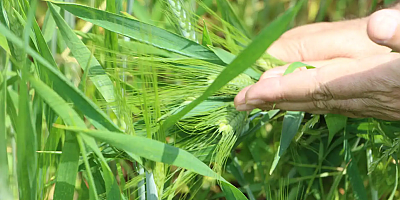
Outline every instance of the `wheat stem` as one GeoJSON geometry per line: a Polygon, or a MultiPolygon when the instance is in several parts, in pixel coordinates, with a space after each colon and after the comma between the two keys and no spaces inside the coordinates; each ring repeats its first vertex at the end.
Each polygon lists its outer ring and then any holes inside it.
{"type": "Polygon", "coordinates": [[[194,27],[191,21],[191,17],[190,12],[189,12],[185,9],[185,5],[183,4],[181,0],[168,0],[168,5],[175,17],[181,32],[184,37],[197,42],[196,34],[194,28],[194,27]]]}

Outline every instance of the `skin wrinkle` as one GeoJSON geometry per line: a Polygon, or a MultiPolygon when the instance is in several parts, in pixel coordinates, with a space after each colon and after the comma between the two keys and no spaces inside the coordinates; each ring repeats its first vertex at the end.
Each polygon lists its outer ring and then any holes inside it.
{"type": "Polygon", "coordinates": [[[370,110],[376,111],[374,110],[383,110],[395,112],[398,112],[400,105],[400,103],[398,101],[394,101],[389,103],[383,103],[379,101],[372,100],[372,101],[373,102],[366,107],[370,110]],[[374,109],[371,109],[372,108],[374,109]]]}
{"type": "Polygon", "coordinates": [[[239,93],[235,99],[235,106],[242,105],[242,110],[249,110],[255,107],[266,109],[271,109],[275,101],[276,107],[283,110],[306,111],[317,114],[336,113],[344,114],[351,117],[376,117],[388,120],[400,120],[400,93],[400,68],[400,53],[390,53],[392,47],[400,49],[400,13],[392,10],[381,10],[375,15],[363,19],[340,22],[309,25],[290,30],[271,46],[269,50],[282,57],[289,58],[285,62],[301,61],[310,65],[314,64],[319,68],[308,70],[298,70],[288,75],[282,76],[287,66],[278,68],[273,71],[264,73],[259,82],[239,93]],[[376,23],[381,15],[387,16],[396,15],[394,19],[398,20],[399,27],[394,37],[384,46],[374,43],[374,32],[379,37],[384,29],[386,20],[376,23]],[[254,103],[250,107],[246,107],[245,102],[254,103]],[[262,100],[260,105],[255,100],[262,100]]]}
{"type": "Polygon", "coordinates": [[[330,111],[328,110],[344,112],[350,111],[349,107],[347,106],[342,106],[345,105],[351,105],[353,106],[353,110],[360,112],[366,109],[365,108],[362,104],[359,104],[359,99],[349,99],[347,100],[333,100],[325,101],[324,105],[325,104],[329,104],[336,109],[331,108],[329,109],[326,107],[320,108],[316,108],[313,104],[315,103],[311,102],[293,103],[283,102],[285,103],[278,103],[277,106],[279,108],[286,107],[286,108],[294,105],[295,106],[305,108],[303,109],[299,109],[296,111],[308,111],[312,113],[320,110],[321,111],[330,111]],[[332,105],[334,104],[340,104],[340,106],[332,105]]]}
{"type": "MultiPolygon", "coordinates": [[[[380,56],[379,59],[369,59],[365,61],[367,65],[370,61],[375,62],[371,64],[375,67],[370,67],[370,69],[366,70],[361,69],[361,71],[357,73],[350,74],[349,77],[343,76],[340,78],[344,80],[349,79],[359,79],[356,81],[352,81],[355,85],[350,87],[361,87],[356,83],[362,82],[362,88],[365,88],[358,93],[363,96],[349,96],[353,98],[356,97],[371,97],[370,94],[371,92],[376,93],[382,93],[380,92],[389,93],[393,90],[388,90],[386,82],[382,82],[384,79],[382,77],[377,75],[384,75],[387,68],[392,66],[391,60],[392,62],[394,58],[399,58],[399,54],[391,54],[387,56],[380,56]]],[[[352,65],[358,65],[364,63],[359,61],[352,61],[352,65]]],[[[336,96],[335,98],[341,99],[340,97],[336,96]]]]}
{"type": "Polygon", "coordinates": [[[302,52],[304,52],[308,49],[305,47],[305,43],[304,40],[299,40],[301,41],[297,44],[299,44],[299,48],[297,48],[297,53],[299,56],[301,61],[302,61],[306,60],[304,58],[304,56],[302,52]]]}
{"type": "MultiPolygon", "coordinates": [[[[370,91],[366,93],[371,97],[375,98],[368,99],[362,98],[358,99],[358,105],[363,105],[366,109],[363,111],[358,112],[353,108],[352,115],[362,117],[368,116],[369,117],[379,114],[382,117],[388,119],[393,119],[387,116],[389,115],[388,110],[391,114],[391,112],[398,112],[398,108],[400,107],[400,103],[398,103],[397,99],[387,95],[387,94],[391,94],[396,91],[384,91],[381,89],[377,89],[374,91],[370,91]],[[398,104],[393,104],[396,102],[398,104]],[[391,105],[386,105],[388,103],[391,105]],[[366,102],[370,101],[370,103],[366,102]]],[[[345,113],[350,111],[344,106],[340,106],[340,104],[333,106],[328,103],[329,102],[320,101],[316,103],[316,108],[324,108],[327,110],[332,110],[337,111],[340,113],[345,113]]],[[[381,78],[377,80],[382,80],[381,78]]]]}
{"type": "MultiPolygon", "coordinates": [[[[314,101],[316,107],[320,109],[337,111],[336,112],[340,113],[347,113],[351,111],[345,106],[347,105],[334,100],[329,97],[334,97],[337,101],[338,96],[334,96],[331,91],[327,91],[320,88],[329,88],[328,85],[331,84],[335,85],[334,82],[341,82],[341,79],[350,79],[347,77],[340,77],[329,82],[325,83],[320,83],[323,81],[319,81],[318,78],[324,78],[318,74],[318,69],[308,71],[308,72],[312,71],[313,77],[316,81],[313,82],[317,83],[314,85],[321,85],[312,92],[314,99],[318,99],[318,101],[314,101]],[[316,94],[323,97],[315,98],[316,94]]],[[[347,100],[359,102],[355,105],[363,105],[361,109],[355,110],[353,106],[352,115],[357,116],[370,116],[364,112],[373,113],[374,110],[366,109],[363,113],[362,110],[367,107],[366,104],[373,105],[376,103],[365,103],[374,99],[369,98],[365,100],[365,95],[361,97],[356,99],[353,97],[347,100]]],[[[378,88],[382,84],[377,84],[376,80],[383,80],[381,79],[374,80],[366,81],[367,85],[366,87],[367,91],[359,94],[367,95],[368,97],[375,96],[383,91],[385,93],[389,92],[378,88]]],[[[376,67],[365,71],[361,71],[357,73],[348,75],[349,76],[364,77],[370,78],[375,72],[376,67]],[[364,74],[366,75],[359,75],[364,74]]],[[[283,96],[276,96],[271,98],[277,102],[284,102],[288,100],[283,96]]],[[[281,86],[282,87],[281,78],[274,82],[277,84],[278,91],[281,86]]],[[[273,107],[270,105],[266,106],[265,104],[261,107],[265,109],[273,107]]],[[[378,67],[386,67],[391,65],[385,63],[378,67]]],[[[393,56],[388,55],[389,59],[387,60],[392,60],[393,56]]],[[[278,103],[276,108],[280,108],[280,104],[278,103]]],[[[377,107],[382,109],[382,106],[377,107]]],[[[383,70],[379,70],[382,72],[383,70]]]]}
{"type": "Polygon", "coordinates": [[[315,101],[325,101],[330,100],[334,98],[332,92],[330,91],[328,86],[327,83],[323,83],[323,80],[321,80],[321,76],[318,76],[320,69],[317,69],[313,71],[312,76],[312,80],[314,81],[314,85],[316,85],[317,86],[313,92],[312,90],[311,96],[310,94],[312,100],[315,101]]]}
{"type": "Polygon", "coordinates": [[[385,120],[392,121],[398,121],[399,117],[400,119],[400,114],[399,116],[398,112],[386,111],[385,112],[379,111],[373,111],[375,112],[366,113],[365,116],[369,117],[373,117],[385,120]]]}
{"type": "MultiPolygon", "coordinates": [[[[333,103],[326,102],[327,105],[331,105],[331,107],[327,106],[322,109],[314,110],[316,109],[311,109],[297,110],[300,111],[305,111],[311,113],[320,114],[332,113],[341,114],[350,113],[354,116],[363,117],[370,117],[375,115],[379,115],[388,119],[392,119],[386,117],[391,115],[392,117],[393,113],[398,113],[398,109],[393,108],[384,104],[380,105],[370,99],[360,98],[358,99],[352,99],[340,101],[331,101],[337,104],[332,104],[333,103]],[[353,106],[351,110],[345,105],[352,104],[353,106]],[[349,103],[349,101],[353,101],[353,103],[349,103]]],[[[279,104],[277,104],[277,108],[279,108],[282,106],[279,104]]],[[[400,104],[394,107],[400,107],[400,104]]],[[[268,109],[271,109],[269,107],[265,107],[268,109]]]]}
{"type": "MultiPolygon", "coordinates": [[[[287,101],[287,99],[283,93],[279,93],[281,94],[277,97],[278,101],[287,101]]],[[[277,83],[278,87],[278,88],[282,88],[282,81],[281,83],[282,79],[278,79],[277,83]]],[[[276,101],[273,101],[274,104],[276,101]]]]}
{"type": "MultiPolygon", "coordinates": [[[[289,34],[292,38],[287,37],[289,36],[282,37],[282,41],[276,43],[287,44],[299,44],[297,50],[288,50],[285,54],[296,58],[297,61],[314,60],[327,60],[340,57],[343,58],[365,57],[365,49],[369,49],[373,48],[374,52],[382,51],[383,48],[385,52],[390,52],[389,48],[376,45],[371,41],[369,41],[367,33],[365,32],[367,26],[368,18],[364,18],[362,19],[347,21],[343,26],[343,22],[336,22],[332,23],[325,29],[318,29],[317,31],[313,31],[305,37],[301,35],[294,36],[293,34],[289,34]],[[330,48],[337,49],[328,55],[316,50],[314,41],[318,36],[322,40],[328,38],[333,38],[337,35],[347,35],[347,37],[342,38],[342,41],[332,42],[325,42],[330,44],[330,48]],[[367,41],[366,44],[359,42],[360,40],[367,41]],[[340,26],[340,29],[336,28],[340,26]],[[293,52],[290,55],[289,52],[293,52]],[[299,53],[295,51],[300,51],[299,53]],[[355,45],[348,45],[353,44],[355,45]]],[[[279,45],[281,49],[285,49],[287,45],[279,45]]]]}

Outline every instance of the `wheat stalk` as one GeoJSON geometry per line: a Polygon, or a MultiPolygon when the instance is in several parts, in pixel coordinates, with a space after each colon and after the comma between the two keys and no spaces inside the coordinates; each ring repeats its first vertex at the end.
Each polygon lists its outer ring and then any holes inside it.
{"type": "Polygon", "coordinates": [[[174,15],[181,32],[184,37],[197,42],[196,33],[194,27],[194,26],[191,21],[190,12],[189,12],[185,9],[185,5],[179,0],[168,0],[168,4],[170,9],[174,15]]]}

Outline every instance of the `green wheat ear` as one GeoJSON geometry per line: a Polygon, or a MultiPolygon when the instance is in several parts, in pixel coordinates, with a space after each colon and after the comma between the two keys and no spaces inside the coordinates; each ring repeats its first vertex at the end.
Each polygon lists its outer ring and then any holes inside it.
{"type": "Polygon", "coordinates": [[[183,1],[179,0],[166,0],[166,4],[167,4],[173,16],[169,16],[171,17],[173,22],[177,22],[176,23],[183,37],[187,38],[196,42],[197,42],[196,32],[195,32],[193,19],[192,18],[192,12],[188,11],[189,10],[187,5],[183,1]]]}
{"type": "MultiPolygon", "coordinates": [[[[139,44],[135,42],[119,42],[120,55],[123,59],[116,60],[117,64],[125,62],[128,68],[121,70],[117,67],[106,70],[115,79],[121,79],[120,70],[124,73],[125,81],[120,80],[124,93],[120,98],[124,100],[124,110],[130,110],[133,115],[132,121],[135,134],[159,139],[161,134],[173,139],[175,146],[187,150],[212,167],[215,172],[222,174],[233,147],[241,133],[247,129],[247,113],[236,111],[233,104],[233,98],[241,89],[258,81],[245,74],[240,74],[212,96],[182,118],[169,132],[163,133],[159,130],[159,124],[171,115],[177,112],[204,92],[206,88],[210,86],[224,67],[216,64],[197,59],[180,56],[145,44],[140,44],[140,48],[131,49],[139,44]]],[[[199,176],[181,169],[171,173],[166,165],[156,162],[152,169],[159,197],[171,199],[176,195],[178,188],[191,187],[196,181],[199,176]],[[164,183],[170,180],[175,173],[179,173],[180,178],[176,179],[173,185],[164,188],[164,183]]],[[[200,27],[189,23],[192,16],[179,0],[168,0],[170,10],[169,14],[176,18],[183,15],[187,18],[180,17],[179,26],[182,36],[192,40],[196,41],[195,32],[200,27]]],[[[266,54],[255,64],[261,72],[279,65],[284,63],[266,54]]],[[[78,33],[86,40],[91,41],[96,45],[95,57],[101,57],[107,49],[102,48],[103,41],[95,35],[78,33]]],[[[229,51],[234,52],[242,47],[234,43],[229,43],[219,36],[211,35],[214,45],[227,47],[229,51]]],[[[230,38],[245,43],[239,34],[230,34],[230,38]]],[[[100,104],[105,107],[109,105],[104,102],[100,104]]],[[[215,25],[210,26],[215,29],[215,25]]]]}
{"type": "MultiPolygon", "coordinates": [[[[136,134],[146,136],[150,132],[158,132],[158,124],[175,112],[181,109],[198,96],[214,81],[217,75],[224,68],[195,59],[172,59],[166,62],[166,58],[161,61],[156,54],[136,54],[127,56],[128,69],[123,70],[128,80],[124,82],[128,87],[124,88],[124,99],[128,108],[135,114],[133,121],[136,134]],[[148,106],[145,111],[153,116],[147,120],[144,112],[140,113],[134,109],[142,107],[145,101],[148,106]],[[158,109],[162,116],[157,118],[152,112],[158,109]],[[151,66],[153,70],[143,71],[143,66],[151,66]],[[144,86],[143,84],[152,85],[157,84],[157,88],[144,86]],[[144,71],[148,74],[143,77],[144,71]]],[[[247,112],[237,112],[233,105],[233,97],[243,88],[257,81],[245,74],[241,74],[226,85],[208,100],[202,103],[179,121],[174,130],[166,135],[176,140],[175,145],[190,152],[201,159],[205,157],[204,162],[210,165],[215,172],[222,175],[227,160],[238,137],[246,129],[247,112]]],[[[164,182],[170,178],[165,165],[157,162],[153,170],[159,196],[172,195],[177,190],[170,187],[164,189],[164,182]]],[[[192,174],[178,180],[176,184],[189,185],[190,181],[198,175],[192,174]]],[[[111,75],[116,69],[107,69],[111,75]]],[[[268,61],[270,66],[275,66],[273,62],[268,61]]],[[[101,56],[101,52],[95,52],[101,56]]]]}

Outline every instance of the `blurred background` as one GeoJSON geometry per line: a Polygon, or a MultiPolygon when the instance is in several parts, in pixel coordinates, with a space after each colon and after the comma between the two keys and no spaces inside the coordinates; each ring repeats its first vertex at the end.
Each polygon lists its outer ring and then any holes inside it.
{"type": "MultiPolygon", "coordinates": [[[[321,199],[355,199],[353,194],[345,195],[349,182],[341,178],[344,172],[342,145],[339,136],[338,143],[327,148],[324,144],[321,134],[326,136],[327,131],[326,127],[319,129],[318,122],[312,130],[303,131],[302,138],[296,136],[296,144],[291,146],[286,156],[282,158],[278,167],[272,175],[268,173],[279,144],[280,132],[282,128],[282,121],[273,121],[236,148],[236,154],[243,173],[241,176],[242,180],[238,180],[233,169],[229,165],[224,177],[245,192],[244,181],[253,193],[257,199],[265,199],[269,197],[273,199],[321,199]],[[325,151],[324,158],[321,159],[321,151],[325,151]],[[335,183],[336,187],[330,187],[335,183]]],[[[307,5],[302,8],[290,27],[294,27],[315,22],[327,22],[358,18],[367,16],[376,10],[388,7],[397,1],[391,0],[308,0],[307,5]]],[[[295,0],[229,0],[229,4],[236,16],[230,22],[244,34],[246,38],[251,39],[263,28],[290,7],[298,2],[295,0]]],[[[120,13],[139,20],[174,32],[178,32],[164,8],[164,1],[156,0],[124,0],[116,7],[120,13]],[[131,12],[127,13],[128,8],[132,8],[131,12]]],[[[367,157],[364,152],[354,148],[358,161],[359,168],[364,180],[372,179],[376,186],[373,191],[379,191],[379,199],[387,199],[396,183],[393,176],[395,168],[390,164],[391,158],[384,164],[379,164],[373,174],[368,174],[367,167],[367,157]]],[[[63,55],[66,47],[63,41],[56,39],[61,37],[59,32],[55,32],[49,46],[58,63],[62,63],[62,67],[67,77],[78,84],[82,73],[76,62],[63,55]]],[[[197,17],[197,23],[201,25],[204,19],[209,23],[219,24],[221,20],[209,12],[222,13],[215,0],[204,0],[196,2],[194,0],[190,7],[197,17]],[[203,6],[198,6],[200,2],[203,6]],[[205,6],[210,10],[206,10],[205,6]]],[[[60,11],[69,26],[78,32],[89,32],[97,34],[103,34],[105,29],[95,26],[91,26],[87,23],[62,10],[60,11]]],[[[188,195],[192,199],[223,199],[221,189],[217,186],[213,185],[211,180],[205,179],[201,190],[192,196],[188,195]]],[[[47,4],[42,0],[36,11],[36,18],[41,28],[47,25],[47,4]]],[[[105,10],[106,0],[64,0],[70,2],[83,4],[105,10]]],[[[190,193],[190,187],[182,187],[180,199],[187,199],[185,194],[190,193]]],[[[354,147],[358,146],[361,138],[352,138],[354,147]]],[[[214,30],[216,35],[224,37],[224,33],[214,30]]],[[[400,195],[397,191],[394,198],[400,199],[400,195]]],[[[369,186],[368,181],[361,183],[369,186]]],[[[311,115],[305,117],[311,120],[311,115]]],[[[324,124],[322,118],[320,123],[324,124]]],[[[360,122],[356,121],[358,127],[360,122]]]]}
{"type": "MultiPolygon", "coordinates": [[[[396,2],[396,0],[308,0],[307,5],[301,10],[293,24],[295,26],[309,23],[325,21],[334,21],[357,18],[366,16],[376,10],[381,8],[388,7],[396,2]]],[[[296,3],[296,0],[229,0],[230,3],[237,16],[244,24],[248,30],[253,35],[277,16],[285,11],[290,6],[296,3]]],[[[133,0],[133,15],[139,19],[148,22],[150,21],[155,24],[160,23],[165,20],[165,16],[161,10],[162,8],[160,1],[154,0],[133,0]]],[[[96,7],[101,7],[103,0],[64,0],[67,2],[74,2],[96,7]]],[[[36,17],[39,23],[44,21],[45,15],[47,8],[46,4],[43,0],[38,8],[36,17]]],[[[211,17],[208,15],[203,15],[207,12],[201,7],[194,5],[196,14],[204,18],[211,17]]],[[[217,10],[217,3],[213,0],[203,0],[203,3],[213,10],[217,10]]],[[[84,24],[77,19],[76,24],[78,29],[84,24]]],[[[126,8],[126,4],[121,5],[121,9],[126,8]]]]}

